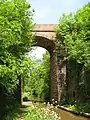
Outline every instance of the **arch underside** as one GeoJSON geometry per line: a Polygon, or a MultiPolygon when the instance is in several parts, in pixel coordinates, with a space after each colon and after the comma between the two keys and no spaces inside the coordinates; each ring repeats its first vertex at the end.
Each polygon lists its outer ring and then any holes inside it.
{"type": "Polygon", "coordinates": [[[35,40],[36,44],[33,46],[39,46],[45,48],[50,54],[50,77],[51,75],[50,80],[50,88],[51,86],[50,90],[51,88],[50,93],[50,99],[53,99],[58,100],[58,95],[57,80],[57,58],[56,54],[54,50],[55,50],[55,45],[54,41],[42,36],[35,36],[35,40]]]}
{"type": "Polygon", "coordinates": [[[50,56],[55,48],[55,44],[54,41],[44,37],[40,36],[35,36],[35,42],[36,42],[34,46],[39,46],[45,48],[50,54],[50,56]]]}

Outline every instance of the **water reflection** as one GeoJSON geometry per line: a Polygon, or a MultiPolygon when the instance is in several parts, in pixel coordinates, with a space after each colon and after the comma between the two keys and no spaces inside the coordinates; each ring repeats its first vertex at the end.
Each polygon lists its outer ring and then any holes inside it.
{"type": "Polygon", "coordinates": [[[73,114],[69,112],[59,109],[55,110],[55,111],[60,114],[61,118],[61,120],[90,120],[90,118],[83,117],[76,115],[73,114]]]}

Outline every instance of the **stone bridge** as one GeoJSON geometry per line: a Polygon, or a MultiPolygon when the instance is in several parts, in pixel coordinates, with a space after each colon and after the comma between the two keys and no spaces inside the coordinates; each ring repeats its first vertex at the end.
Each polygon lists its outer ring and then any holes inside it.
{"type": "MultiPolygon", "coordinates": [[[[55,44],[56,36],[55,29],[56,25],[54,24],[36,24],[36,25],[33,31],[32,31],[35,36],[35,40],[36,42],[35,46],[39,46],[45,48],[50,54],[50,77],[51,75],[50,79],[51,77],[50,82],[50,99],[54,99],[58,101],[60,100],[61,93],[60,88],[60,72],[61,70],[63,74],[65,74],[64,76],[66,76],[66,66],[65,63],[60,69],[59,67],[57,55],[55,52],[55,44]]],[[[17,89],[17,95],[19,98],[20,101],[21,99],[21,91],[20,86],[18,91],[17,89]]],[[[21,82],[20,83],[21,85],[21,82]]]]}
{"type": "Polygon", "coordinates": [[[37,46],[38,46],[42,47],[46,49],[51,53],[52,53],[53,48],[54,50],[55,44],[54,42],[56,38],[55,30],[55,26],[57,25],[51,24],[36,24],[36,25],[33,31],[35,35],[35,41],[37,42],[37,46]]]}
{"type": "Polygon", "coordinates": [[[44,48],[50,53],[50,71],[51,69],[50,73],[51,75],[50,79],[51,78],[50,83],[51,87],[50,85],[51,90],[50,91],[51,93],[50,96],[51,94],[50,98],[53,99],[58,100],[58,95],[57,80],[57,59],[55,51],[55,41],[56,37],[55,30],[55,25],[53,24],[36,24],[36,25],[33,32],[35,33],[35,41],[37,42],[36,45],[44,48]]]}

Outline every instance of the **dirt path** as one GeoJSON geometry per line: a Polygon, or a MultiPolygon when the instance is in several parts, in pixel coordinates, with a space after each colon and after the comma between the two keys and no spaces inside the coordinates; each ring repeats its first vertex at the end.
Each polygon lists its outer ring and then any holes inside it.
{"type": "Polygon", "coordinates": [[[28,101],[30,102],[23,102],[22,105],[28,107],[32,106],[33,105],[32,102],[28,101]]]}
{"type": "MultiPolygon", "coordinates": [[[[25,110],[25,108],[29,107],[33,107],[33,106],[32,102],[23,102],[21,107],[20,110],[24,112],[25,110]]],[[[19,120],[24,120],[23,115],[21,115],[16,119],[19,120]]]]}
{"type": "MultiPolygon", "coordinates": [[[[30,107],[31,106],[32,107],[33,106],[32,102],[23,102],[22,105],[23,106],[19,109],[24,112],[26,107],[30,107]]],[[[17,120],[24,120],[23,116],[21,115],[19,116],[18,116],[17,120]]]]}

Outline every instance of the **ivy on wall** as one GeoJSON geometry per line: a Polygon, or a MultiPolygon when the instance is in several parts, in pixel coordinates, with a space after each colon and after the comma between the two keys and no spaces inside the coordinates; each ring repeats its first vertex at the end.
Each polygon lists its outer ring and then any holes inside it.
{"type": "MultiPolygon", "coordinates": [[[[67,14],[69,15],[63,14],[60,18],[58,26],[57,24],[56,33],[56,38],[57,36],[56,45],[56,49],[59,63],[60,63],[64,60],[68,61],[67,62],[68,78],[67,77],[68,82],[67,83],[68,89],[71,89],[73,86],[72,95],[73,97],[73,92],[75,93],[74,98],[76,95],[77,99],[79,99],[80,91],[82,91],[81,100],[82,98],[89,99],[90,97],[90,93],[89,95],[90,88],[89,90],[90,78],[90,43],[90,3],[89,3],[85,5],[80,9],[78,10],[77,11],[74,15],[74,13],[67,14]],[[73,82],[70,82],[71,81],[73,82]]],[[[69,96],[70,98],[70,95],[69,96]]]]}

